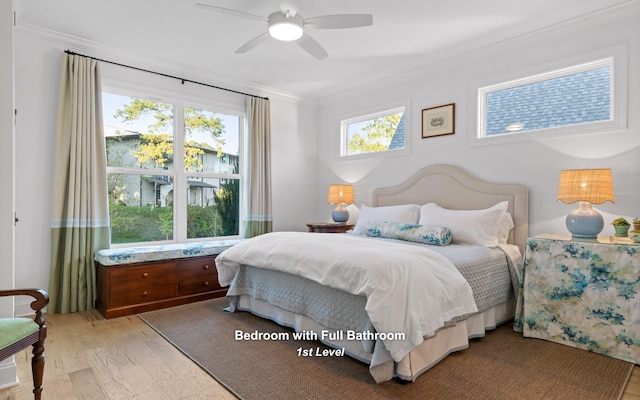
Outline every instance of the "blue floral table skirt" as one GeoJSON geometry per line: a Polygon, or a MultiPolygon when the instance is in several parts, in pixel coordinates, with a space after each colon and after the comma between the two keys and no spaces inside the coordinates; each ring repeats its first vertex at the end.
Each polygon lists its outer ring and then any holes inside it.
{"type": "Polygon", "coordinates": [[[640,361],[640,246],[632,243],[604,243],[596,241],[563,240],[542,238],[529,238],[525,249],[523,273],[516,311],[514,328],[526,337],[539,338],[575,347],[636,363],[640,361]]]}

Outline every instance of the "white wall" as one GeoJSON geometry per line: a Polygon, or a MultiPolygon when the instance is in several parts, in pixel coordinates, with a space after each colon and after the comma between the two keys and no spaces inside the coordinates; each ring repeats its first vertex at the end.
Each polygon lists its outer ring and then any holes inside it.
{"type": "MultiPolygon", "coordinates": [[[[13,101],[13,21],[12,2],[1,2],[0,7],[0,51],[4,56],[0,58],[0,139],[3,143],[0,147],[0,179],[6,191],[0,198],[0,289],[10,289],[14,287],[13,270],[13,245],[14,235],[13,212],[14,208],[13,185],[14,154],[13,149],[14,138],[13,127],[13,112],[14,108],[13,101]]],[[[11,312],[5,310],[7,302],[5,298],[0,301],[0,317],[10,316],[11,312]]]]}
{"type": "MultiPolygon", "coordinates": [[[[165,65],[80,39],[34,28],[18,26],[15,31],[16,71],[15,78],[16,100],[19,116],[16,128],[16,208],[20,222],[16,229],[16,265],[15,278],[17,286],[34,286],[48,289],[50,242],[50,196],[58,90],[62,53],[68,49],[80,53],[224,87],[209,76],[195,76],[191,70],[180,71],[176,65],[165,65]]],[[[270,92],[262,88],[230,87],[233,89],[269,97],[271,101],[272,119],[272,183],[274,192],[273,211],[273,225],[275,230],[305,230],[310,207],[315,208],[313,193],[316,175],[315,156],[315,107],[285,94],[270,92]]],[[[103,63],[101,68],[104,85],[126,84],[143,90],[146,85],[171,96],[186,92],[228,108],[244,110],[244,96],[188,83],[184,85],[176,80],[103,63]]]]}
{"type": "MultiPolygon", "coordinates": [[[[2,145],[0,149],[0,180],[5,191],[0,198],[0,289],[14,289],[14,214],[14,192],[13,188],[14,180],[14,160],[13,87],[13,1],[2,1],[0,5],[0,54],[4,55],[0,59],[0,138],[2,145]]],[[[16,366],[13,357],[9,358],[0,362],[0,389],[17,384],[16,366]]],[[[13,317],[14,305],[14,298],[10,297],[0,298],[0,318],[13,317]]]]}
{"type": "MultiPolygon", "coordinates": [[[[372,190],[377,187],[399,184],[422,166],[440,163],[456,165],[481,178],[496,182],[525,184],[529,189],[529,233],[533,235],[548,232],[567,232],[563,219],[575,206],[556,202],[557,187],[560,170],[576,168],[612,168],[616,203],[597,206],[605,218],[604,234],[614,234],[609,222],[617,216],[640,217],[640,138],[640,11],[637,5],[621,12],[550,29],[428,67],[421,71],[381,82],[359,90],[320,100],[318,115],[318,188],[327,188],[329,183],[340,180],[354,183],[356,204],[370,204],[372,190]],[[489,146],[474,146],[477,113],[474,84],[504,78],[524,77],[539,66],[556,64],[560,61],[603,50],[618,45],[626,46],[628,59],[628,128],[613,132],[604,132],[489,146]],[[339,122],[342,117],[373,106],[408,99],[411,104],[409,116],[410,155],[354,161],[339,161],[336,156],[339,143],[339,122]],[[456,135],[421,139],[421,109],[448,104],[456,103],[456,135]]],[[[316,195],[320,214],[328,214],[332,207],[320,203],[326,194],[319,189],[316,195]]]]}

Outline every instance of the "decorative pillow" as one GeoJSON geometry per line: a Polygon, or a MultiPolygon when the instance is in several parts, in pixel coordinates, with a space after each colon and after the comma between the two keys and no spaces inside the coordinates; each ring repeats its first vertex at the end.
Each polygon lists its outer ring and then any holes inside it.
{"type": "Polygon", "coordinates": [[[430,203],[422,206],[420,210],[419,224],[431,226],[446,226],[451,230],[453,243],[464,244],[473,244],[491,247],[495,246],[508,236],[508,233],[512,226],[513,222],[510,217],[506,217],[508,202],[504,201],[497,204],[487,209],[477,210],[453,210],[445,209],[434,203],[430,203]],[[504,232],[506,229],[506,236],[504,232]]]}
{"type": "Polygon", "coordinates": [[[406,204],[408,205],[403,205],[379,207],[369,207],[365,205],[362,205],[356,225],[354,228],[353,233],[362,235],[366,235],[366,228],[368,223],[374,221],[380,221],[401,223],[410,224],[416,224],[418,221],[420,210],[420,206],[413,204],[406,204]]]}
{"type": "Polygon", "coordinates": [[[426,226],[415,224],[407,224],[388,222],[373,221],[367,224],[366,231],[367,236],[389,238],[441,246],[448,245],[451,241],[452,235],[450,230],[446,227],[426,226]]]}

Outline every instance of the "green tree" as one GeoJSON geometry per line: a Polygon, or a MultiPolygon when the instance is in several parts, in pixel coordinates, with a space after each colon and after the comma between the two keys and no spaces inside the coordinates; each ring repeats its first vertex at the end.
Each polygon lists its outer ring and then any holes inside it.
{"type": "Polygon", "coordinates": [[[155,168],[159,167],[163,167],[166,161],[173,156],[173,146],[170,135],[166,134],[141,134],[141,141],[137,151],[131,151],[141,165],[147,162],[152,162],[155,168]]]}
{"type": "MultiPolygon", "coordinates": [[[[157,167],[162,166],[173,154],[172,134],[173,130],[173,107],[169,104],[142,99],[132,98],[130,103],[116,111],[115,117],[124,122],[134,122],[143,117],[151,117],[153,122],[148,125],[148,132],[141,135],[141,143],[137,151],[132,152],[140,164],[151,162],[157,167]]],[[[204,149],[215,149],[218,153],[218,157],[222,156],[222,146],[226,143],[222,136],[226,128],[221,119],[214,116],[208,116],[201,110],[184,107],[184,121],[187,137],[196,132],[208,133],[215,143],[215,147],[185,138],[185,171],[201,171],[203,167],[200,157],[205,153],[204,149]]]]}
{"type": "MultiPolygon", "coordinates": [[[[220,187],[214,195],[216,210],[221,221],[221,236],[237,235],[239,232],[239,217],[238,213],[239,207],[239,179],[220,179],[220,187]]],[[[239,170],[238,158],[234,160],[233,173],[237,174],[239,170]]]]}
{"type": "Polygon", "coordinates": [[[371,120],[363,127],[361,132],[353,134],[348,143],[349,154],[355,154],[382,151],[387,150],[395,133],[401,118],[403,114],[400,113],[379,118],[375,118],[371,120]]]}
{"type": "MultiPolygon", "coordinates": [[[[225,128],[220,118],[210,117],[205,116],[201,111],[191,108],[184,108],[184,114],[185,128],[189,136],[195,131],[201,131],[209,133],[214,140],[216,145],[215,148],[218,153],[218,157],[222,157],[222,147],[225,143],[224,137],[222,138],[225,128]]],[[[189,145],[195,144],[195,142],[188,142],[189,145]]],[[[206,144],[203,144],[209,148],[211,147],[206,144]]]]}

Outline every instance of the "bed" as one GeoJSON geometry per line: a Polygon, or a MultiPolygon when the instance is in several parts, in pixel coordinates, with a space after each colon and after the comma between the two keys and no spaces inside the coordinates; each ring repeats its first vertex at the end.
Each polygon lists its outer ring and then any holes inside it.
{"type": "Polygon", "coordinates": [[[423,168],[400,185],[373,190],[371,207],[362,206],[354,231],[342,234],[294,232],[276,232],[252,238],[221,253],[216,260],[220,284],[228,286],[229,311],[246,311],[301,332],[369,365],[369,371],[376,382],[392,380],[412,381],[451,353],[468,348],[470,339],[483,336],[485,332],[513,318],[521,264],[521,256],[528,232],[528,189],[523,185],[485,182],[452,165],[434,165],[423,168]]]}

